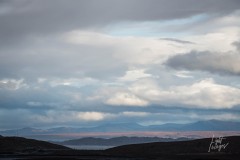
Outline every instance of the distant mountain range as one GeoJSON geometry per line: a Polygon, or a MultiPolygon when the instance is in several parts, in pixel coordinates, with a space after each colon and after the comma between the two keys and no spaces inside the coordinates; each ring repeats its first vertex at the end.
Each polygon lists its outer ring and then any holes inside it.
{"type": "Polygon", "coordinates": [[[192,123],[186,124],[181,124],[169,123],[161,125],[154,125],[147,127],[152,131],[240,131],[240,122],[223,121],[215,120],[210,120],[206,121],[200,121],[192,123]]]}
{"type": "Polygon", "coordinates": [[[157,125],[143,126],[136,123],[114,123],[101,125],[93,127],[76,128],[70,127],[62,127],[46,129],[26,128],[1,131],[0,130],[0,134],[4,136],[18,136],[39,135],[50,135],[61,134],[74,133],[107,132],[113,132],[144,131],[240,131],[240,122],[218,121],[220,120],[211,120],[207,121],[201,121],[193,123],[185,124],[181,124],[169,123],[161,125],[157,125]]]}

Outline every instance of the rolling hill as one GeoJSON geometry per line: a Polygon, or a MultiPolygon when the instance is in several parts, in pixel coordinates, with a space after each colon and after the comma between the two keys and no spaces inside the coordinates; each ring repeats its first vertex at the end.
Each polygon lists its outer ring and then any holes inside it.
{"type": "MultiPolygon", "coordinates": [[[[227,143],[229,143],[227,147],[226,148],[221,150],[221,152],[216,151],[216,150],[210,153],[208,152],[209,146],[211,142],[211,138],[202,139],[186,141],[172,142],[158,142],[152,143],[138,144],[126,145],[112,148],[105,150],[106,153],[117,156],[124,155],[130,157],[143,157],[147,158],[151,157],[152,158],[168,156],[175,155],[175,156],[179,156],[179,159],[182,159],[181,156],[190,156],[188,157],[195,156],[203,156],[208,157],[215,156],[214,160],[215,159],[217,159],[216,156],[225,159],[227,156],[230,160],[232,155],[234,155],[239,156],[240,154],[240,137],[238,136],[234,136],[232,137],[228,137],[222,141],[222,144],[227,143]]],[[[202,158],[197,157],[200,159],[202,158]]]]}
{"type": "Polygon", "coordinates": [[[77,159],[100,160],[106,159],[111,160],[147,160],[151,159],[158,160],[175,160],[179,159],[190,160],[202,160],[206,159],[210,160],[238,160],[240,155],[240,136],[233,136],[231,137],[225,137],[220,144],[228,144],[225,149],[223,149],[219,152],[216,150],[212,150],[209,154],[208,150],[212,140],[211,138],[200,139],[196,140],[185,141],[171,142],[162,142],[146,143],[127,145],[111,148],[106,150],[100,151],[88,150],[90,151],[82,150],[75,150],[67,148],[62,146],[49,143],[48,142],[40,141],[18,137],[0,137],[0,158],[11,159],[77,159]]]}
{"type": "Polygon", "coordinates": [[[31,139],[29,139],[21,137],[5,137],[1,136],[0,139],[0,153],[7,152],[33,152],[41,150],[64,150],[69,149],[69,148],[59,145],[50,143],[48,142],[31,139]]]}

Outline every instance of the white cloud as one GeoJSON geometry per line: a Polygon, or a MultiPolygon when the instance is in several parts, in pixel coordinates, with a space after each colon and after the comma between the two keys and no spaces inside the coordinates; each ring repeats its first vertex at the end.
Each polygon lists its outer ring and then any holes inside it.
{"type": "Polygon", "coordinates": [[[43,83],[47,81],[47,79],[45,78],[38,78],[37,81],[39,83],[43,83]]]}
{"type": "Polygon", "coordinates": [[[102,120],[106,118],[112,117],[114,115],[109,113],[95,112],[80,112],[78,113],[77,114],[78,119],[88,121],[98,121],[102,120]]]}
{"type": "Polygon", "coordinates": [[[150,103],[148,101],[141,99],[133,94],[125,92],[118,92],[116,93],[108,99],[107,99],[105,103],[110,105],[114,105],[121,106],[121,105],[126,106],[146,106],[150,103]]]}
{"type": "Polygon", "coordinates": [[[153,82],[152,85],[149,80],[147,84],[146,81],[144,81],[133,84],[130,89],[133,93],[140,97],[142,97],[150,102],[154,103],[170,105],[179,105],[186,107],[190,107],[192,106],[198,108],[212,108],[216,109],[225,108],[231,108],[235,106],[240,104],[240,89],[215,83],[212,79],[206,79],[195,83],[191,85],[174,86],[167,88],[169,89],[164,89],[160,88],[157,84],[153,82]]]}
{"type": "Polygon", "coordinates": [[[159,97],[158,96],[161,90],[158,84],[154,79],[149,78],[147,79],[143,79],[135,82],[131,85],[128,87],[129,91],[133,93],[134,94],[138,95],[139,97],[143,97],[151,101],[154,101],[159,99],[159,97]]]}
{"type": "Polygon", "coordinates": [[[135,81],[141,78],[151,77],[153,75],[145,73],[145,69],[133,69],[135,70],[130,70],[126,71],[125,75],[124,76],[119,78],[120,81],[135,81]]]}
{"type": "Polygon", "coordinates": [[[110,113],[98,112],[87,112],[69,111],[64,111],[48,110],[45,115],[34,115],[32,118],[42,123],[60,123],[77,122],[82,121],[86,122],[95,121],[101,121],[107,119],[112,118],[116,115],[110,113]]]}
{"type": "Polygon", "coordinates": [[[25,82],[24,84],[24,79],[18,79],[20,80],[12,79],[2,79],[4,80],[0,80],[0,89],[16,90],[20,89],[21,88],[27,88],[28,86],[25,82]]]}
{"type": "Polygon", "coordinates": [[[50,84],[51,87],[62,86],[66,86],[81,87],[87,85],[93,85],[98,83],[98,80],[88,77],[83,77],[85,78],[76,78],[60,79],[56,79],[50,80],[49,84],[50,84]]]}
{"type": "Polygon", "coordinates": [[[191,73],[188,71],[177,71],[174,75],[180,78],[193,78],[193,76],[189,74],[191,73]]]}
{"type": "MultiPolygon", "coordinates": [[[[234,50],[234,46],[231,44],[239,39],[240,29],[238,26],[239,24],[235,26],[233,25],[225,26],[221,26],[221,24],[215,24],[217,25],[215,26],[220,28],[215,28],[214,31],[205,31],[205,33],[198,33],[198,31],[196,31],[196,34],[191,35],[187,36],[186,40],[190,40],[196,43],[198,45],[194,45],[192,49],[194,50],[201,51],[220,52],[228,52],[234,50]]],[[[211,23],[210,22],[208,27],[211,29],[213,24],[211,23]]]]}
{"type": "Polygon", "coordinates": [[[73,30],[75,31],[71,31],[64,34],[63,36],[66,41],[67,42],[75,44],[82,44],[98,46],[110,46],[116,44],[118,39],[106,34],[91,31],[79,30],[73,30]]]}
{"type": "Polygon", "coordinates": [[[113,60],[117,60],[124,64],[130,64],[134,66],[138,64],[142,65],[151,64],[156,64],[164,62],[169,56],[181,53],[186,53],[184,52],[190,51],[187,44],[185,47],[182,47],[171,45],[171,42],[166,41],[155,37],[138,37],[130,36],[120,37],[112,36],[107,34],[90,31],[78,30],[68,32],[63,35],[64,41],[71,44],[80,45],[89,45],[95,47],[104,47],[107,49],[112,51],[112,56],[107,58],[113,58],[113,60]]]}
{"type": "Polygon", "coordinates": [[[211,79],[207,79],[202,81],[201,81],[190,86],[190,89],[188,86],[184,86],[177,88],[176,93],[180,95],[183,90],[183,95],[187,95],[186,96],[183,103],[186,104],[192,105],[196,105],[200,107],[213,108],[231,108],[236,105],[240,104],[240,89],[229,86],[228,86],[217,84],[211,79]],[[191,95],[188,94],[191,93],[191,95]]]}

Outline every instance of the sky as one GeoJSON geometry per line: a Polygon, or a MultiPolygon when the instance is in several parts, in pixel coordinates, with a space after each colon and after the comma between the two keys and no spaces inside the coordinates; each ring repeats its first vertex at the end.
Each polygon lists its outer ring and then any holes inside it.
{"type": "Polygon", "coordinates": [[[97,0],[0,0],[0,130],[27,127],[47,128],[61,126],[85,127],[108,123],[138,123],[144,125],[155,125],[167,123],[189,123],[197,121],[213,119],[231,121],[240,121],[240,0],[234,0],[97,0]]]}

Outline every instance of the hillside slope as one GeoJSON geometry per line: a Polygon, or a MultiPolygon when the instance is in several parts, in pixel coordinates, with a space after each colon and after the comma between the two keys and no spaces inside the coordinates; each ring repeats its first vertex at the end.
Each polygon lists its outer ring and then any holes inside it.
{"type": "Polygon", "coordinates": [[[20,137],[2,137],[1,135],[0,140],[0,153],[5,152],[16,152],[27,151],[42,150],[40,149],[47,150],[65,150],[69,148],[60,145],[54,144],[48,142],[31,139],[28,139],[20,137]]]}
{"type": "MultiPolygon", "coordinates": [[[[133,157],[160,157],[164,155],[177,155],[182,154],[180,155],[197,154],[203,154],[210,155],[213,153],[208,153],[209,146],[211,142],[212,138],[208,138],[204,139],[201,139],[188,141],[174,142],[160,142],[150,143],[140,144],[126,145],[108,149],[106,151],[107,154],[119,156],[122,155],[133,157]]],[[[223,139],[222,144],[229,143],[227,147],[226,148],[221,150],[220,154],[235,154],[239,155],[240,153],[240,137],[238,136],[234,136],[232,137],[228,137],[225,139],[223,139]]],[[[215,153],[220,153],[215,151],[215,153]]]]}

